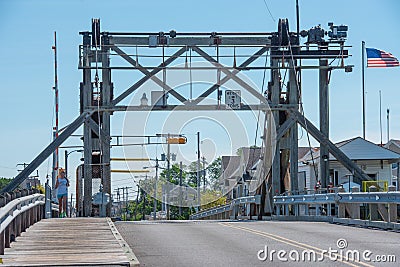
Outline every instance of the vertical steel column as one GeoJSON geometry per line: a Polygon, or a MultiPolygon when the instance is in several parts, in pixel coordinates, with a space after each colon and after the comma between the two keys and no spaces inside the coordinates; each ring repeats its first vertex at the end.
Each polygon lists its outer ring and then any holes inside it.
{"type": "MultiPolygon", "coordinates": [[[[100,140],[102,148],[102,164],[103,162],[102,174],[103,192],[107,193],[110,197],[110,201],[107,205],[106,210],[106,216],[111,216],[111,181],[110,158],[110,112],[104,110],[102,118],[102,128],[106,135],[99,137],[104,140],[100,140]]],[[[112,86],[111,81],[111,69],[109,69],[110,62],[109,57],[109,38],[107,34],[103,34],[102,39],[102,45],[103,43],[101,61],[102,59],[102,71],[101,104],[104,106],[109,106],[111,102],[112,98],[112,94],[111,90],[112,86]]]]}
{"type": "MultiPolygon", "coordinates": [[[[281,174],[280,167],[281,169],[280,156],[280,140],[276,140],[276,148],[275,155],[273,159],[272,170],[272,194],[270,195],[271,199],[272,204],[272,197],[280,194],[281,186],[281,174]]],[[[271,100],[272,104],[279,104],[281,87],[280,84],[280,74],[278,68],[279,60],[271,57],[271,67],[273,67],[271,73],[271,77],[272,85],[270,88],[271,100]]],[[[279,111],[273,111],[273,114],[276,128],[280,127],[279,126],[279,111]]]]}
{"type": "MultiPolygon", "coordinates": [[[[329,139],[329,78],[328,80],[329,71],[327,67],[328,65],[328,60],[322,58],[319,62],[320,67],[319,72],[319,99],[320,131],[325,137],[329,139]]],[[[328,146],[324,145],[320,142],[320,176],[321,184],[322,188],[326,188],[329,177],[329,153],[328,146]]]]}
{"type": "MultiPolygon", "coordinates": [[[[92,132],[90,125],[85,121],[84,128],[84,173],[84,211],[83,216],[91,216],[92,196],[92,132]]],[[[81,100],[82,102],[83,112],[87,107],[92,105],[93,99],[93,89],[91,79],[91,72],[90,68],[91,64],[91,51],[90,47],[91,39],[89,33],[85,33],[83,36],[83,60],[82,58],[84,68],[83,73],[83,87],[81,100]]]]}
{"type": "MultiPolygon", "coordinates": [[[[298,127],[297,122],[290,128],[290,171],[291,191],[298,191],[298,127]]],[[[295,59],[294,62],[290,61],[289,64],[290,68],[289,73],[289,94],[288,96],[289,104],[299,104],[299,91],[298,84],[296,81],[296,71],[292,68],[297,64],[295,59]]]]}

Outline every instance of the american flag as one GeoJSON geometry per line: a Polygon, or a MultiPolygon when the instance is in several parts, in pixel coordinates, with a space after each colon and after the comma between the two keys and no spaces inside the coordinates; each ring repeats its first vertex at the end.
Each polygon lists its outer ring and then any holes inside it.
{"type": "Polygon", "coordinates": [[[370,68],[379,67],[395,67],[400,66],[399,60],[390,53],[380,50],[372,48],[366,48],[367,56],[367,67],[372,67],[370,68]]]}

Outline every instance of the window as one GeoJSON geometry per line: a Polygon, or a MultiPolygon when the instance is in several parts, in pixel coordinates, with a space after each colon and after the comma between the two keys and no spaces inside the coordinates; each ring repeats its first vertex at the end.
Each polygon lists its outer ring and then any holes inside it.
{"type": "Polygon", "coordinates": [[[333,186],[338,186],[339,184],[339,176],[338,171],[334,170],[335,169],[330,169],[330,178],[329,182],[332,182],[333,184],[333,186]]]}

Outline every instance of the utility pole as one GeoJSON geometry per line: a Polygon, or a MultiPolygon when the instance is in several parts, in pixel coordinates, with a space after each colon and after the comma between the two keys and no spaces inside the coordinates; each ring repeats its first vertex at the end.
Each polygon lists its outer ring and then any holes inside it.
{"type": "Polygon", "coordinates": [[[147,206],[146,195],[147,195],[145,191],[143,189],[142,194],[143,201],[142,212],[142,220],[145,220],[146,204],[147,206]]]}
{"type": "Polygon", "coordinates": [[[36,175],[30,176],[27,178],[33,178],[34,184],[35,185],[30,185],[30,187],[36,187],[37,185],[36,181],[39,177],[39,173],[37,169],[36,175]]]}
{"type": "MultiPolygon", "coordinates": [[[[126,188],[122,187],[122,201],[124,202],[125,206],[126,206],[125,200],[125,189],[126,188]]],[[[125,208],[124,210],[125,216],[124,217],[124,221],[126,221],[126,215],[127,217],[126,212],[126,207],[125,208]]]]}
{"type": "Polygon", "coordinates": [[[136,200],[136,204],[134,212],[134,218],[136,222],[137,219],[137,212],[139,200],[139,193],[140,191],[139,184],[137,184],[137,193],[136,200]]]}
{"type": "MultiPolygon", "coordinates": [[[[54,32],[54,46],[53,44],[52,48],[54,51],[54,85],[53,89],[55,93],[55,125],[53,128],[53,140],[57,139],[59,134],[59,100],[58,83],[57,64],[57,39],[56,32],[54,32]]],[[[59,151],[57,146],[53,154],[53,162],[52,183],[52,198],[56,198],[55,192],[54,188],[55,188],[56,181],[58,173],[57,174],[59,167],[59,157],[58,153],[59,151]]]]}
{"type": "Polygon", "coordinates": [[[120,195],[120,191],[119,193],[120,188],[116,188],[115,191],[116,191],[116,195],[118,204],[118,214],[121,215],[121,210],[120,195]]]}
{"type": "Polygon", "coordinates": [[[200,197],[200,132],[197,132],[197,183],[196,181],[197,187],[197,211],[201,210],[200,209],[201,200],[200,199],[201,195],[200,197]]]}
{"type": "Polygon", "coordinates": [[[180,161],[180,165],[179,182],[179,216],[183,215],[182,214],[182,177],[183,173],[182,168],[183,164],[182,166],[182,161],[180,161]]]}
{"type": "Polygon", "coordinates": [[[157,188],[158,172],[158,166],[159,168],[158,162],[158,158],[156,158],[156,167],[155,165],[156,171],[155,179],[154,192],[153,209],[153,216],[154,222],[156,219],[157,203],[157,188]]]}
{"type": "Polygon", "coordinates": [[[202,160],[202,164],[203,180],[203,192],[207,191],[206,190],[206,166],[205,168],[206,164],[206,159],[203,155],[202,160]]]}
{"type": "Polygon", "coordinates": [[[128,202],[129,204],[128,195],[128,189],[130,189],[133,187],[125,187],[125,195],[126,193],[125,198],[125,214],[126,214],[125,216],[125,220],[127,220],[128,210],[128,202]]]}
{"type": "MultiPolygon", "coordinates": [[[[23,169],[24,169],[30,164],[25,163],[21,163],[16,165],[18,167],[19,166],[23,166],[23,169]]],[[[21,172],[22,170],[18,170],[18,172],[21,172]]]]}
{"type": "Polygon", "coordinates": [[[170,220],[170,211],[169,198],[170,180],[170,158],[171,160],[170,153],[170,135],[168,132],[167,139],[167,176],[166,193],[166,202],[167,216],[167,220],[170,220]]]}

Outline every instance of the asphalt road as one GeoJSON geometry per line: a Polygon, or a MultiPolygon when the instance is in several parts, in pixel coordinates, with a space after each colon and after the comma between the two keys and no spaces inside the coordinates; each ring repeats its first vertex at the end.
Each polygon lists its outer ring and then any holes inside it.
{"type": "Polygon", "coordinates": [[[116,227],[135,253],[142,266],[304,266],[400,266],[400,233],[344,226],[326,223],[307,222],[250,221],[246,222],[224,221],[195,221],[163,222],[144,222],[116,222],[116,227]],[[358,254],[361,261],[352,261],[358,254]],[[393,262],[394,256],[398,262],[393,262]],[[378,261],[392,261],[383,263],[378,261]],[[267,257],[264,252],[268,250],[267,257]]]}

